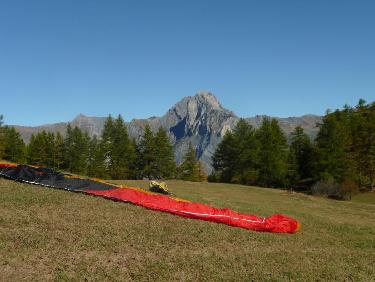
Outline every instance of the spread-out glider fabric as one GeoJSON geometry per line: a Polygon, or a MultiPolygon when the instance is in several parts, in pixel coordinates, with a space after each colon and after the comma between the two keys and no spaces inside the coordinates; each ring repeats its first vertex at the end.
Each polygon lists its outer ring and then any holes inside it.
{"type": "Polygon", "coordinates": [[[299,228],[299,224],[296,220],[281,214],[276,214],[269,217],[261,217],[238,213],[229,209],[221,209],[198,203],[195,203],[158,194],[151,193],[140,189],[128,187],[123,187],[93,179],[85,179],[70,175],[57,172],[51,169],[35,167],[24,165],[16,165],[4,163],[0,163],[0,175],[13,180],[45,186],[79,192],[119,201],[128,202],[150,209],[166,212],[184,217],[198,219],[215,222],[257,231],[285,233],[295,233],[299,228]]]}

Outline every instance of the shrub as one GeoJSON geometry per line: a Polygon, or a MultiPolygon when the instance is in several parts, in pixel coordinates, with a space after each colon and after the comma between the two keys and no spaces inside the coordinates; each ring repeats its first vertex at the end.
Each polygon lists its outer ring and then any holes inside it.
{"type": "Polygon", "coordinates": [[[353,181],[348,179],[344,180],[340,185],[332,179],[334,178],[331,178],[327,180],[322,180],[318,182],[311,187],[311,191],[313,195],[318,195],[330,198],[341,200],[351,200],[352,196],[358,193],[359,189],[357,184],[353,181]]]}
{"type": "Polygon", "coordinates": [[[358,185],[353,181],[348,179],[347,179],[343,181],[340,186],[340,193],[343,200],[351,200],[352,196],[358,193],[359,189],[358,185]]]}
{"type": "Polygon", "coordinates": [[[326,197],[339,199],[340,197],[340,185],[335,182],[331,177],[330,179],[326,180],[321,180],[314,184],[311,188],[311,193],[314,195],[318,195],[326,197]]]}

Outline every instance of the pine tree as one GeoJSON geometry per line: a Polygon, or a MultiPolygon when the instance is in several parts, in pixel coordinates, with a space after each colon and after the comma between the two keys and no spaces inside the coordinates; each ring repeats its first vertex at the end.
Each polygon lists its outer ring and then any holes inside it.
{"type": "Polygon", "coordinates": [[[259,145],[258,158],[257,157],[259,171],[258,182],[259,185],[267,187],[279,187],[284,186],[287,182],[288,164],[287,166],[288,154],[288,147],[286,138],[280,128],[276,119],[268,120],[270,119],[265,118],[262,123],[261,127],[256,131],[256,136],[259,145]]]}
{"type": "Polygon", "coordinates": [[[87,162],[89,147],[90,138],[86,132],[82,132],[77,126],[72,130],[69,124],[67,130],[67,135],[65,139],[65,153],[66,157],[65,161],[65,165],[68,171],[79,174],[85,174],[87,171],[87,162]]]}
{"type": "Polygon", "coordinates": [[[148,179],[159,178],[161,177],[158,172],[156,152],[155,137],[148,124],[145,128],[144,133],[138,145],[139,157],[140,175],[143,179],[143,177],[147,177],[148,179]]]}
{"type": "Polygon", "coordinates": [[[198,161],[197,164],[198,178],[199,182],[207,182],[208,178],[207,174],[206,173],[202,164],[202,162],[198,161]]]}
{"type": "Polygon", "coordinates": [[[48,132],[42,137],[45,138],[45,149],[44,147],[46,158],[43,165],[47,167],[54,168],[55,166],[55,149],[55,136],[53,133],[49,132],[48,132]]]}
{"type": "Polygon", "coordinates": [[[101,138],[102,147],[105,153],[105,157],[106,159],[110,159],[110,156],[112,151],[113,145],[114,127],[114,123],[113,119],[111,115],[109,115],[105,122],[101,138]]]}
{"type": "Polygon", "coordinates": [[[89,148],[88,163],[88,172],[87,172],[89,176],[94,177],[105,179],[108,177],[107,170],[106,172],[106,167],[105,152],[103,148],[102,143],[98,140],[96,136],[94,136],[90,142],[89,148]]]}
{"type": "Polygon", "coordinates": [[[167,134],[165,130],[161,126],[155,136],[155,149],[156,159],[155,159],[157,170],[158,175],[163,178],[172,178],[175,176],[176,166],[172,145],[171,145],[167,134]]]}
{"type": "Polygon", "coordinates": [[[27,147],[27,162],[30,164],[43,166],[53,168],[61,168],[64,160],[64,142],[63,138],[60,133],[55,134],[51,132],[47,132],[43,130],[35,135],[33,134],[29,143],[27,147]]]}
{"type": "Polygon", "coordinates": [[[36,134],[37,135],[32,134],[30,141],[27,148],[27,160],[28,164],[35,165],[43,166],[46,164],[47,156],[45,148],[46,150],[46,133],[47,132],[43,131],[36,134]]]}
{"type": "Polygon", "coordinates": [[[73,130],[69,122],[67,125],[66,132],[64,140],[64,151],[63,155],[64,157],[63,168],[67,170],[67,171],[71,171],[72,158],[71,149],[72,151],[73,141],[73,136],[72,132],[73,130]]]}
{"type": "Polygon", "coordinates": [[[297,126],[294,130],[291,135],[291,139],[290,152],[291,154],[289,163],[296,166],[296,177],[295,181],[308,179],[313,177],[313,163],[314,159],[313,150],[313,146],[309,137],[305,134],[303,129],[301,126],[297,126]]]}
{"type": "Polygon", "coordinates": [[[199,163],[197,159],[195,150],[192,145],[193,144],[189,143],[189,146],[187,151],[181,164],[178,169],[179,171],[179,178],[186,181],[200,181],[200,174],[199,163]]]}
{"type": "Polygon", "coordinates": [[[255,136],[255,130],[244,119],[240,119],[233,131],[235,142],[235,152],[237,153],[234,157],[237,161],[235,167],[235,178],[231,180],[234,182],[244,184],[255,184],[258,176],[257,166],[258,148],[259,150],[258,142],[255,136]]]}
{"type": "Polygon", "coordinates": [[[116,179],[125,179],[134,177],[134,172],[132,168],[135,161],[135,148],[130,140],[128,135],[126,126],[120,114],[117,119],[114,121],[110,139],[109,162],[109,169],[111,178],[116,179]]]}
{"type": "Polygon", "coordinates": [[[246,184],[255,184],[257,177],[257,169],[256,171],[258,145],[255,136],[255,131],[244,119],[240,119],[233,131],[227,131],[214,154],[212,159],[215,172],[218,176],[220,181],[225,182],[230,182],[246,184]]]}
{"type": "Polygon", "coordinates": [[[237,144],[234,142],[236,141],[232,132],[231,131],[227,131],[224,136],[222,140],[219,144],[213,155],[212,160],[212,164],[214,169],[214,173],[218,179],[216,180],[223,182],[231,182],[236,172],[237,162],[236,158],[238,154],[237,151],[237,144]]]}
{"type": "Polygon", "coordinates": [[[319,179],[328,180],[332,178],[337,182],[340,183],[350,175],[350,161],[347,153],[348,129],[344,127],[342,123],[340,123],[340,111],[335,111],[337,112],[327,114],[323,119],[323,123],[319,125],[319,131],[316,140],[318,158],[317,162],[318,176],[319,179]]]}
{"type": "Polygon", "coordinates": [[[373,191],[375,184],[375,103],[369,104],[367,105],[365,101],[361,99],[356,107],[356,110],[352,112],[352,136],[353,141],[351,154],[354,161],[358,184],[363,187],[368,185],[373,191]]]}
{"type": "Polygon", "coordinates": [[[4,132],[3,123],[3,115],[0,115],[0,161],[3,157],[5,142],[4,132]]]}
{"type": "Polygon", "coordinates": [[[4,130],[4,149],[3,158],[8,161],[13,162],[21,163],[25,161],[25,145],[23,140],[22,139],[20,134],[16,131],[14,127],[10,127],[6,126],[3,130],[4,130]]]}
{"type": "Polygon", "coordinates": [[[62,135],[58,132],[55,136],[54,145],[55,145],[54,152],[54,162],[53,167],[59,169],[61,169],[63,166],[65,157],[64,154],[65,149],[64,146],[64,139],[62,135]]]}

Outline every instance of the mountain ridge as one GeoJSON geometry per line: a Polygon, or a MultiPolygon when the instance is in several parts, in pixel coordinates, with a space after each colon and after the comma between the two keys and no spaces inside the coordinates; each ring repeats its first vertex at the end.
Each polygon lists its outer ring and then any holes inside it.
{"type": "MultiPolygon", "coordinates": [[[[129,136],[138,140],[143,133],[144,127],[148,124],[155,133],[160,126],[166,129],[173,145],[177,163],[181,162],[189,143],[195,147],[199,159],[208,173],[212,171],[211,162],[211,157],[226,131],[232,129],[240,118],[233,112],[223,107],[215,95],[209,92],[200,92],[193,96],[188,96],[183,98],[173,106],[161,117],[153,117],[142,119],[133,119],[129,122],[126,122],[128,129],[129,136]]],[[[255,128],[258,128],[264,118],[276,118],[279,122],[281,128],[288,137],[295,127],[299,125],[303,127],[306,132],[309,136],[314,137],[317,132],[316,123],[321,122],[321,117],[316,115],[307,114],[299,117],[292,117],[282,118],[260,115],[244,119],[255,128]]],[[[106,117],[92,117],[79,113],[70,123],[73,127],[76,126],[83,130],[88,132],[90,136],[100,135],[104,127],[106,117]]],[[[28,126],[12,125],[21,135],[25,142],[29,142],[31,135],[43,130],[54,132],[59,132],[64,135],[68,122],[62,122],[58,123],[36,126],[28,126]]]]}

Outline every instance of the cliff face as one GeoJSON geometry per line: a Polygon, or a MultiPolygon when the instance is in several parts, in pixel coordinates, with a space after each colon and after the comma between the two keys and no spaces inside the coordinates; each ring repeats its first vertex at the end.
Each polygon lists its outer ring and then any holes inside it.
{"type": "MultiPolygon", "coordinates": [[[[200,160],[203,164],[207,172],[211,172],[211,157],[226,131],[233,128],[239,119],[234,113],[222,107],[220,103],[212,93],[206,92],[202,92],[193,96],[185,97],[170,109],[166,114],[161,117],[154,117],[147,119],[134,119],[127,124],[129,134],[132,138],[139,139],[143,132],[147,123],[155,133],[160,126],[166,129],[173,144],[176,160],[179,164],[180,163],[190,142],[196,148],[197,154],[200,160]]],[[[315,136],[317,132],[316,123],[321,121],[321,117],[313,115],[306,115],[301,117],[277,118],[283,131],[288,137],[296,126],[300,125],[304,128],[306,133],[311,136],[315,136]]],[[[89,117],[79,114],[71,123],[72,127],[77,126],[91,135],[100,135],[104,127],[105,117],[89,117]]],[[[44,130],[55,132],[65,133],[67,123],[54,124],[35,127],[14,126],[22,135],[27,143],[32,134],[44,130]]],[[[245,119],[255,128],[259,127],[262,121],[267,116],[256,116],[245,119]]]]}
{"type": "Polygon", "coordinates": [[[142,120],[137,119],[130,122],[128,126],[130,135],[136,138],[142,135],[144,126],[148,123],[152,130],[156,131],[161,126],[167,130],[173,143],[177,163],[181,162],[190,142],[196,148],[197,154],[207,171],[211,171],[211,157],[217,145],[220,141],[226,130],[232,128],[238,119],[233,112],[225,109],[221,106],[219,102],[213,94],[207,92],[203,92],[191,97],[186,97],[179,102],[174,106],[163,116],[159,118],[144,119],[142,120]]]}

